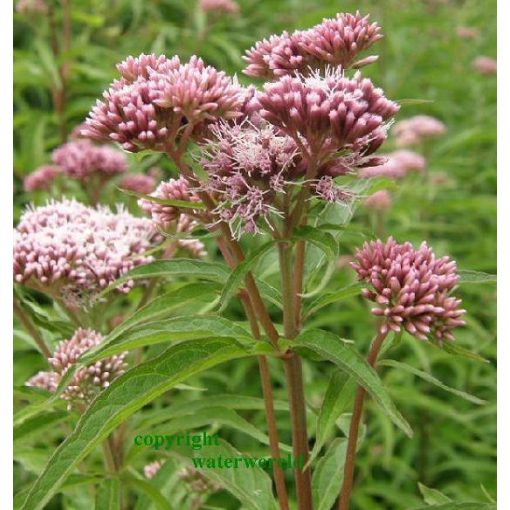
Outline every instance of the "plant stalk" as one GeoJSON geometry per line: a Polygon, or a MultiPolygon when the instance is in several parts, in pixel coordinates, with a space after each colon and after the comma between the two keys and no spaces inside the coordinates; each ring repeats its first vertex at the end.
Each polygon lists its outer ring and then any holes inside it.
{"type": "MultiPolygon", "coordinates": [[[[308,462],[309,452],[303,379],[302,374],[302,365],[300,357],[294,353],[288,353],[284,361],[285,372],[289,399],[292,430],[292,438],[293,454],[296,462],[295,477],[296,488],[299,510],[313,510],[310,468],[302,469],[299,464],[304,467],[308,462]]],[[[288,340],[296,337],[298,331],[296,327],[294,303],[292,271],[291,267],[292,257],[291,245],[286,241],[278,243],[281,280],[285,336],[288,340]]]]}
{"type": "Polygon", "coordinates": [[[37,329],[33,324],[30,318],[23,309],[21,305],[17,299],[13,299],[13,308],[16,315],[22,324],[25,329],[31,336],[37,345],[42,354],[48,359],[52,356],[52,354],[49,348],[41,335],[37,329]]]}
{"type": "MultiPolygon", "coordinates": [[[[356,456],[356,449],[365,396],[366,392],[364,388],[359,386],[356,393],[350,426],[346,457],[344,468],[343,483],[337,510],[349,510],[350,501],[353,484],[354,469],[356,456]]],[[[367,360],[370,366],[375,367],[381,347],[388,333],[378,332],[373,341],[368,355],[367,360]]]]}

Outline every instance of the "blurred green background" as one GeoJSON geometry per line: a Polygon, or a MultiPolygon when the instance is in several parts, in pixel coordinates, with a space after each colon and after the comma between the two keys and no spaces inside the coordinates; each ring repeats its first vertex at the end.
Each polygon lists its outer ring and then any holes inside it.
{"type": "MultiPolygon", "coordinates": [[[[23,192],[22,178],[49,159],[51,150],[61,143],[62,126],[69,132],[84,119],[91,105],[116,75],[115,64],[129,55],[152,52],[185,57],[198,53],[206,62],[237,76],[244,84],[242,53],[259,39],[286,30],[309,27],[338,12],[362,11],[381,24],[385,38],[371,49],[381,59],[364,71],[393,99],[405,100],[396,120],[419,114],[432,115],[447,124],[447,134],[418,149],[427,159],[431,185],[425,185],[421,175],[411,176],[393,191],[394,204],[385,219],[384,234],[418,243],[426,239],[439,255],[448,254],[457,260],[459,268],[496,273],[496,77],[475,73],[471,61],[480,54],[496,58],[496,0],[373,0],[345,1],[265,0],[241,1],[238,15],[205,15],[193,0],[71,0],[71,47],[56,59],[52,53],[49,26],[44,14],[14,12],[14,82],[15,219],[27,202],[42,203],[48,196],[23,192]],[[68,65],[63,115],[59,117],[54,110],[51,91],[60,88],[59,65],[68,65]],[[459,26],[476,27],[480,34],[466,40],[456,34],[459,26]]],[[[454,500],[486,501],[496,493],[496,349],[495,332],[496,298],[494,285],[474,285],[460,288],[469,325],[457,334],[457,344],[490,360],[489,364],[450,355],[407,337],[391,356],[434,375],[448,385],[470,392],[488,403],[480,407],[434,387],[404,371],[385,368],[381,373],[399,407],[416,432],[413,439],[404,438],[378,411],[372,413],[366,441],[360,453],[354,509],[408,509],[421,504],[418,482],[440,490],[454,500]]],[[[372,326],[362,299],[353,298],[328,307],[312,318],[310,325],[327,328],[358,342],[360,352],[366,351],[372,326]]],[[[260,395],[255,366],[250,361],[223,367],[213,381],[219,391],[260,395]]],[[[326,369],[306,364],[305,371],[307,397],[311,405],[319,406],[328,381],[326,369]]],[[[342,239],[341,250],[347,256],[363,242],[365,229],[373,227],[371,216],[361,208],[356,212],[352,231],[342,239]]],[[[21,385],[41,365],[34,353],[21,348],[15,357],[15,384],[21,385]]],[[[333,289],[353,281],[353,273],[339,262],[339,270],[328,286],[333,289]]],[[[131,159],[132,169],[157,165],[171,173],[171,167],[157,156],[148,160],[131,159]]],[[[60,2],[53,1],[56,24],[63,23],[60,2]]],[[[265,417],[260,413],[249,417],[263,428],[265,417]]],[[[112,188],[111,203],[126,199],[112,188]]],[[[243,443],[233,432],[232,444],[243,443]]],[[[393,148],[391,139],[383,152],[393,148]]]]}

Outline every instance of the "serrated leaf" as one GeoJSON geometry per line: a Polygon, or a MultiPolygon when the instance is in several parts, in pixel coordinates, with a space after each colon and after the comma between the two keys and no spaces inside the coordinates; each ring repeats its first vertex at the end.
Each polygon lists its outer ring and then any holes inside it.
{"type": "Polygon", "coordinates": [[[356,283],[343,288],[337,291],[333,292],[326,293],[320,296],[316,299],[307,307],[306,306],[304,314],[306,318],[307,317],[316,312],[323,307],[328,305],[356,295],[359,295],[361,290],[366,286],[360,282],[361,283],[356,283]]]}
{"type": "Polygon", "coordinates": [[[128,318],[110,332],[103,341],[103,345],[117,337],[124,332],[140,324],[145,323],[158,318],[167,316],[173,311],[177,310],[186,304],[194,301],[205,302],[212,302],[216,296],[215,292],[219,287],[218,283],[210,282],[200,282],[198,283],[192,283],[158,296],[142,307],[137,310],[128,318]]]}
{"type": "Polygon", "coordinates": [[[111,284],[98,295],[98,299],[115,289],[121,284],[127,281],[160,277],[181,276],[198,278],[222,283],[229,277],[229,271],[224,265],[203,260],[189,259],[173,259],[171,260],[162,260],[139,266],[130,271],[125,275],[115,281],[111,284]]]}
{"type": "Polygon", "coordinates": [[[387,366],[406,371],[446,391],[462,398],[473,403],[480,405],[486,404],[487,402],[474,396],[446,385],[441,381],[430,374],[417,369],[408,364],[392,360],[383,360],[378,363],[379,366],[387,366]]]}
{"type": "Polygon", "coordinates": [[[232,271],[227,280],[223,289],[220,299],[220,312],[224,310],[235,293],[242,284],[243,280],[263,255],[269,251],[273,246],[275,242],[271,241],[266,243],[252,252],[232,271]]]}
{"type": "Polygon", "coordinates": [[[196,315],[192,316],[182,316],[141,325],[114,337],[110,340],[106,340],[89,351],[79,359],[79,365],[88,365],[115,354],[141,347],[166,342],[172,342],[210,337],[220,337],[251,340],[251,336],[245,329],[234,322],[224,318],[213,315],[196,315]]]}
{"type": "Polygon", "coordinates": [[[292,342],[292,350],[300,346],[312,350],[326,360],[332,362],[349,375],[359,384],[364,387],[373,399],[395,424],[408,436],[413,437],[412,429],[396,408],[382,382],[374,370],[354,348],[332,333],[320,330],[310,330],[304,332],[292,342]]]}
{"type": "Polygon", "coordinates": [[[120,510],[121,506],[120,487],[119,479],[111,478],[102,481],[98,488],[96,495],[95,508],[97,510],[120,510]]]}
{"type": "Polygon", "coordinates": [[[333,506],[342,485],[344,467],[347,445],[347,440],[344,438],[337,438],[331,444],[325,455],[317,462],[312,479],[312,492],[315,510],[330,510],[333,506]]]}
{"type": "Polygon", "coordinates": [[[442,345],[442,350],[452,355],[484,363],[490,363],[490,361],[477,353],[465,349],[454,343],[449,342],[445,342],[443,346],[442,345]]]}
{"type": "Polygon", "coordinates": [[[25,440],[29,437],[44,431],[48,427],[53,426],[57,423],[59,423],[69,418],[69,412],[65,411],[56,411],[52,412],[47,412],[28,419],[13,429],[13,440],[18,441],[21,439],[25,440]]]}
{"type": "Polygon", "coordinates": [[[497,275],[490,274],[478,271],[468,270],[459,270],[458,273],[460,279],[459,283],[462,285],[469,284],[478,284],[493,283],[497,283],[497,275]]]}
{"type": "Polygon", "coordinates": [[[226,361],[250,355],[248,351],[235,341],[215,338],[196,340],[172,346],[159,356],[128,371],[97,396],[81,417],[74,430],[57,449],[50,459],[44,471],[35,482],[23,506],[25,510],[41,509],[52,497],[76,465],[115,429],[123,421],[139,409],[176,385],[196,374],[226,361]]]}
{"type": "Polygon", "coordinates": [[[342,414],[351,410],[353,400],[356,388],[356,384],[353,378],[349,378],[344,382],[345,378],[340,371],[335,371],[332,375],[321,407],[317,419],[315,443],[311,452],[308,464],[312,463],[319,453],[326,441],[328,436],[333,428],[338,417],[342,414]]]}

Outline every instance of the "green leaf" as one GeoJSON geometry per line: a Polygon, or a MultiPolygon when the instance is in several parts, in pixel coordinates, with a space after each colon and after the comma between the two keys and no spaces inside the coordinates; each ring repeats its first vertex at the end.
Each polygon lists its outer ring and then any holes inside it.
{"type": "Polygon", "coordinates": [[[352,377],[343,382],[344,377],[341,371],[335,371],[332,375],[321,407],[317,419],[315,443],[311,452],[308,463],[311,464],[318,454],[325,443],[338,417],[342,414],[350,410],[355,392],[356,388],[356,383],[352,377]]]}
{"type": "Polygon", "coordinates": [[[56,411],[52,412],[47,412],[33,417],[26,420],[19,425],[15,426],[13,433],[13,440],[18,441],[21,439],[25,440],[29,437],[44,431],[47,428],[63,421],[69,418],[70,413],[66,411],[56,411]]]}
{"type": "MultiPolygon", "coordinates": [[[[213,403],[210,398],[200,399],[174,404],[167,408],[154,410],[146,412],[141,420],[138,424],[139,429],[149,428],[159,424],[164,423],[176,417],[195,413],[207,408],[220,406],[238,410],[265,410],[265,404],[262,398],[241,395],[229,394],[215,394],[213,403]]],[[[275,399],[274,404],[275,411],[288,411],[289,407],[287,402],[275,399]]]]}
{"type": "Polygon", "coordinates": [[[128,195],[133,196],[139,199],[144,199],[148,201],[167,206],[173,206],[177,208],[184,208],[198,210],[203,210],[207,208],[204,203],[198,202],[194,202],[182,200],[164,199],[147,194],[139,193],[128,190],[122,188],[118,188],[121,192],[128,195]]]}
{"type": "Polygon", "coordinates": [[[193,259],[174,259],[170,260],[162,260],[136,267],[125,275],[112,283],[98,295],[98,299],[115,289],[121,284],[130,280],[146,279],[156,277],[167,277],[174,276],[193,277],[222,283],[227,280],[229,273],[228,269],[222,264],[193,259]]]}
{"type": "Polygon", "coordinates": [[[224,318],[213,315],[196,315],[176,317],[167,320],[148,323],[114,337],[110,341],[108,338],[103,342],[89,351],[80,358],[80,366],[91,364],[109,356],[141,347],[160,343],[211,337],[221,337],[248,340],[252,339],[251,335],[243,328],[234,322],[224,318]]]}
{"type": "Polygon", "coordinates": [[[137,473],[130,468],[129,472],[123,475],[123,480],[127,481],[127,485],[132,486],[145,495],[153,502],[155,507],[159,510],[172,510],[173,508],[157,487],[151,483],[145,480],[137,473]]]}
{"type": "MultiPolygon", "coordinates": [[[[311,291],[302,294],[302,297],[306,298],[314,295],[324,288],[334,271],[338,255],[338,244],[334,237],[329,233],[309,225],[302,225],[295,229],[293,236],[294,239],[312,243],[322,251],[326,257],[327,265],[323,272],[323,275],[318,285],[311,291]]],[[[320,265],[320,259],[316,267],[320,265]]]]}
{"type": "Polygon", "coordinates": [[[467,502],[453,502],[444,504],[434,505],[412,509],[415,510],[497,510],[496,505],[491,503],[467,502]]]}
{"type": "Polygon", "coordinates": [[[235,293],[242,284],[243,280],[247,274],[255,265],[261,257],[271,249],[275,242],[271,241],[266,243],[249,254],[231,273],[224,286],[220,300],[220,312],[224,310],[235,293]]]}
{"type": "Polygon", "coordinates": [[[445,342],[443,346],[442,345],[442,350],[452,355],[472,360],[484,363],[490,363],[490,361],[477,353],[472,351],[470,351],[461,347],[455,343],[445,342]]]}
{"type": "Polygon", "coordinates": [[[316,299],[307,307],[306,306],[304,314],[306,318],[316,312],[323,307],[328,305],[342,300],[349,297],[355,296],[360,294],[360,292],[365,286],[362,282],[356,283],[343,288],[337,291],[323,294],[316,299]]]}
{"type": "Polygon", "coordinates": [[[331,444],[325,456],[320,459],[315,468],[312,480],[312,491],[315,510],[331,510],[341,488],[343,477],[344,466],[347,446],[347,440],[344,438],[337,438],[331,444]]]}
{"type": "Polygon", "coordinates": [[[100,393],[81,417],[74,430],[52,455],[45,469],[34,484],[24,504],[24,510],[41,509],[52,497],[76,465],[115,429],[121,423],[136,411],[189,377],[226,361],[250,355],[240,344],[232,340],[210,338],[192,341],[172,346],[159,356],[130,370],[113,382],[110,386],[100,393]]]}
{"type": "MultiPolygon", "coordinates": [[[[271,479],[265,471],[257,465],[253,467],[245,468],[242,463],[237,469],[221,469],[205,468],[200,469],[201,474],[207,478],[221,485],[241,502],[244,508],[251,510],[277,510],[278,506],[273,496],[271,479]]],[[[249,456],[241,453],[231,445],[225,441],[220,439],[218,446],[214,445],[207,448],[207,457],[217,459],[220,455],[224,458],[232,458],[241,457],[248,458],[249,456]]],[[[195,457],[202,457],[201,452],[195,452],[195,457]]]]}
{"type": "Polygon", "coordinates": [[[425,502],[429,505],[441,504],[446,503],[450,503],[451,499],[439,491],[435,489],[430,488],[418,482],[418,487],[423,497],[425,502]]]}
{"type": "Polygon", "coordinates": [[[103,341],[103,345],[117,337],[124,332],[142,323],[162,317],[167,317],[174,311],[191,302],[197,301],[202,302],[212,302],[215,298],[217,289],[219,289],[219,284],[212,282],[199,282],[197,283],[192,283],[170,291],[157,297],[144,306],[135,311],[132,315],[109,333],[103,341]]]}
{"type": "Polygon", "coordinates": [[[119,480],[115,478],[105,480],[99,485],[96,496],[95,506],[96,510],[120,510],[121,506],[120,485],[119,480]]]}
{"type": "Polygon", "coordinates": [[[355,379],[357,383],[364,387],[374,400],[393,422],[408,436],[412,437],[412,429],[396,408],[388,393],[377,374],[372,368],[351,345],[347,344],[339,337],[331,333],[320,330],[310,330],[302,333],[298,338],[290,343],[293,350],[300,346],[313,351],[323,358],[332,362],[355,379]]]}
{"type": "Polygon", "coordinates": [[[458,273],[460,277],[460,285],[469,284],[476,284],[493,283],[497,283],[497,275],[490,274],[482,272],[470,270],[459,270],[458,273]]]}
{"type": "Polygon", "coordinates": [[[378,363],[379,366],[387,366],[406,371],[444,390],[471,402],[480,405],[486,404],[487,402],[474,396],[446,385],[441,381],[430,374],[419,370],[407,364],[393,360],[383,360],[378,363]]]}

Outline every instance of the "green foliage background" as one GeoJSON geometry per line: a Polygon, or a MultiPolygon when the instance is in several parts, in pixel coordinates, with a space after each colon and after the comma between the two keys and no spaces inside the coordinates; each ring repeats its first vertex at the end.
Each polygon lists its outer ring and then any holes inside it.
{"type": "MultiPolygon", "coordinates": [[[[382,26],[385,38],[372,49],[381,59],[365,71],[392,99],[405,100],[397,120],[421,113],[436,116],[448,126],[447,135],[419,148],[428,160],[430,175],[438,184],[426,187],[420,175],[410,177],[394,191],[394,204],[385,221],[385,234],[418,243],[426,239],[439,255],[448,254],[457,260],[458,268],[496,273],[496,78],[475,73],[471,64],[476,55],[495,56],[496,1],[372,0],[346,1],[263,0],[241,1],[241,14],[207,19],[190,0],[73,0],[72,5],[73,38],[71,52],[64,56],[71,61],[66,118],[69,129],[80,123],[97,97],[115,76],[115,64],[127,56],[151,52],[187,57],[194,53],[245,82],[241,54],[257,40],[288,29],[306,28],[339,11],[370,13],[382,26]],[[460,39],[455,32],[460,24],[480,28],[481,36],[473,40],[460,39]]],[[[487,501],[487,495],[495,498],[496,442],[496,303],[494,285],[473,285],[459,288],[467,313],[468,326],[457,333],[457,344],[488,359],[488,363],[452,356],[405,336],[391,356],[433,375],[449,386],[469,392],[487,402],[479,406],[446,392],[401,369],[386,366],[379,371],[397,405],[416,433],[412,439],[407,438],[370,404],[367,437],[359,455],[354,508],[363,510],[416,508],[423,502],[417,482],[439,490],[455,501],[487,501]]],[[[52,106],[50,88],[58,78],[57,65],[51,54],[46,27],[38,15],[14,14],[14,42],[15,218],[29,201],[44,202],[46,195],[26,195],[22,190],[22,178],[40,164],[48,162],[51,150],[59,144],[56,116],[52,106]]],[[[355,339],[357,350],[365,353],[373,328],[366,304],[356,296],[324,307],[312,316],[308,325],[328,329],[345,338],[355,339]]],[[[38,434],[29,434],[16,443],[15,490],[23,490],[34,478],[65,433],[65,428],[50,427],[38,434]]],[[[209,394],[224,393],[260,396],[256,363],[248,358],[217,367],[188,382],[207,388],[209,394]]],[[[19,387],[44,364],[19,329],[15,339],[15,387],[19,387]]],[[[306,363],[305,370],[306,397],[311,407],[319,408],[329,379],[329,365],[306,363]]],[[[372,234],[373,219],[360,208],[353,219],[353,229],[341,238],[341,255],[348,255],[372,234]]],[[[77,484],[53,500],[50,508],[88,508],[87,491],[77,484]]],[[[264,454],[266,448],[240,432],[228,428],[220,434],[239,449],[264,454]]],[[[336,290],[354,281],[353,272],[339,261],[339,267],[327,289],[336,290]]],[[[167,395],[156,407],[202,397],[201,392],[188,390],[167,395]]],[[[171,175],[171,165],[152,156],[143,160],[131,157],[133,170],[157,164],[171,175]]],[[[239,411],[248,421],[264,430],[264,415],[261,410],[239,411]]],[[[155,456],[147,452],[137,452],[132,463],[138,470],[155,456]]],[[[126,201],[134,211],[137,207],[112,186],[107,203],[126,201]]],[[[223,495],[213,503],[222,508],[237,508],[235,501],[223,495]]],[[[283,377],[273,365],[278,397],[284,398],[283,377]]],[[[288,432],[287,414],[278,412],[280,429],[288,432]]],[[[234,302],[227,313],[235,318],[241,310],[234,302]]],[[[57,342],[59,334],[47,333],[51,342],[57,342]]],[[[310,429],[314,428],[314,416],[310,413],[310,429]]]]}

